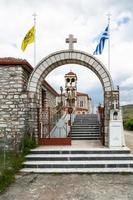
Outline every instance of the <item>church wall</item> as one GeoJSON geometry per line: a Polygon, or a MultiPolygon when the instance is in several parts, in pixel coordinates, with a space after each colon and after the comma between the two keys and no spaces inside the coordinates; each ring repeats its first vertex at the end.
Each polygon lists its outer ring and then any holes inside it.
{"type": "Polygon", "coordinates": [[[56,107],[56,99],[55,95],[53,95],[50,91],[46,90],[46,93],[47,103],[49,107],[54,108],[56,107]]]}
{"type": "Polygon", "coordinates": [[[30,73],[20,65],[3,65],[5,66],[0,65],[0,132],[2,132],[3,128],[5,132],[6,130],[7,135],[21,134],[26,131],[28,124],[28,95],[26,91],[27,82],[29,77],[30,73]]]}
{"type": "Polygon", "coordinates": [[[89,110],[89,104],[88,106],[89,102],[87,96],[78,96],[77,99],[77,106],[80,108],[87,109],[89,112],[88,108],[89,110]],[[80,106],[80,101],[83,101],[83,107],[80,106]]]}

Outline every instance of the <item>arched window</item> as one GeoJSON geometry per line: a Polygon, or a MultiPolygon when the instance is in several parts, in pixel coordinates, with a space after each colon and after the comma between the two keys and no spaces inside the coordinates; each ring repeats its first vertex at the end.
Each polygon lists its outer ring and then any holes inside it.
{"type": "Polygon", "coordinates": [[[80,107],[83,107],[83,101],[81,99],[80,103],[80,107]]]}

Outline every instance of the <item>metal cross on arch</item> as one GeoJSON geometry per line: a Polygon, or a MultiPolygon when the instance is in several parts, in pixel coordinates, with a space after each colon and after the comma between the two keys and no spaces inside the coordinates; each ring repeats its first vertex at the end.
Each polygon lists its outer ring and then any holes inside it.
{"type": "Polygon", "coordinates": [[[66,43],[69,43],[69,50],[73,50],[74,48],[74,43],[77,43],[77,38],[73,38],[75,37],[71,34],[69,34],[69,38],[66,38],[66,43]]]}

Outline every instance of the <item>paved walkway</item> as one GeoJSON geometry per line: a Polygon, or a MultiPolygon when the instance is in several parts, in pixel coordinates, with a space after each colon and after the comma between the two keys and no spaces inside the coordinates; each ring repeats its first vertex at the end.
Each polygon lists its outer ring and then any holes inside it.
{"type": "Polygon", "coordinates": [[[94,140],[96,141],[92,140],[72,140],[72,145],[67,145],[63,146],[59,145],[61,146],[56,145],[58,146],[53,145],[52,147],[52,145],[48,146],[40,146],[36,148],[38,149],[52,149],[50,148],[55,149],[86,149],[91,148],[89,149],[98,148],[106,148],[101,144],[100,140],[94,140]]]}
{"type": "MultiPolygon", "coordinates": [[[[0,196],[0,200],[22,200],[26,199],[31,200],[133,200],[133,174],[77,174],[61,175],[53,174],[55,175],[31,174],[25,174],[21,175],[18,174],[16,178],[16,182],[9,187],[5,193],[0,196]]],[[[128,146],[133,150],[133,132],[126,132],[126,141],[128,146]]]]}

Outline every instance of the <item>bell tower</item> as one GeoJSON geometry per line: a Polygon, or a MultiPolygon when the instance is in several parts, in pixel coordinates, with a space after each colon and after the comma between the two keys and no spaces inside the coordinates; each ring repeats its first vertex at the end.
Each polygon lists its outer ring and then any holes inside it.
{"type": "Polygon", "coordinates": [[[65,106],[68,107],[72,107],[74,111],[76,110],[77,102],[77,75],[71,71],[69,73],[65,74],[65,106]]]}

